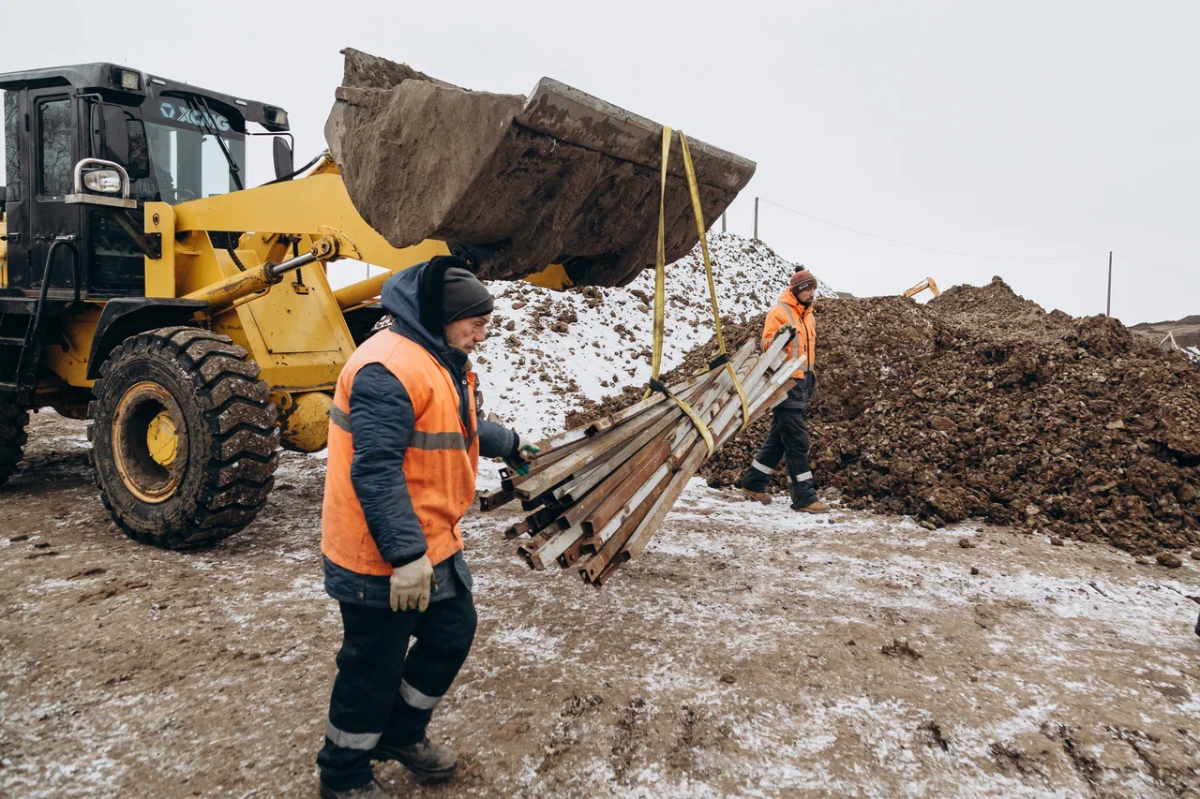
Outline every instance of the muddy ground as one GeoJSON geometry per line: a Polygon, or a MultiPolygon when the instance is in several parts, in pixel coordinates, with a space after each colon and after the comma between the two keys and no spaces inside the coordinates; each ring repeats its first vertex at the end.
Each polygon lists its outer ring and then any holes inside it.
{"type": "MultiPolygon", "coordinates": [[[[1200,793],[1200,639],[1195,636],[1200,560],[1169,571],[1097,542],[1052,546],[1047,537],[964,523],[929,532],[907,518],[838,509],[827,518],[795,517],[780,502],[766,509],[699,485],[689,490],[648,551],[599,592],[565,574],[529,573],[499,531],[512,519],[472,514],[464,525],[481,619],[475,649],[430,733],[461,751],[461,776],[448,786],[424,786],[393,765],[378,772],[400,794],[418,796],[1174,796],[1200,793]]],[[[110,525],[91,484],[83,425],[45,412],[35,417],[26,465],[0,493],[0,796],[315,796],[315,767],[340,631],[335,606],[322,592],[318,544],[323,461],[285,455],[271,502],[252,528],[210,551],[182,555],[134,545],[110,525]]]]}

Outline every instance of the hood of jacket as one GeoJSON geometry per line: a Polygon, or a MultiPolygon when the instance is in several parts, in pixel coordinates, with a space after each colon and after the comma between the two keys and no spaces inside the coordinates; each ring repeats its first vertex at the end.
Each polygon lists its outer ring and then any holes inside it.
{"type": "Polygon", "coordinates": [[[383,307],[393,318],[393,329],[398,333],[421,345],[442,362],[453,366],[460,371],[466,371],[467,354],[451,349],[443,334],[430,332],[421,322],[421,288],[423,275],[429,264],[425,262],[401,271],[386,281],[381,292],[380,300],[383,307]]]}

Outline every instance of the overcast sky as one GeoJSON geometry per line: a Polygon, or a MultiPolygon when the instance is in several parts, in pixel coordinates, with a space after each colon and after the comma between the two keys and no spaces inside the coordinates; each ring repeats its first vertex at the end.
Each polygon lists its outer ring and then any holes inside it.
{"type": "MultiPolygon", "coordinates": [[[[1113,276],[1113,313],[1127,323],[1200,314],[1200,60],[1195,41],[1200,25],[1200,2],[1020,1],[994,2],[834,2],[719,3],[321,2],[258,3],[215,1],[149,10],[145,3],[7,3],[0,71],[94,61],[112,61],[289,109],[301,164],[324,147],[322,126],[341,76],[340,47],[351,46],[399,61],[467,88],[524,94],[545,74],[758,162],[757,175],[728,213],[730,231],[750,235],[755,195],[773,202],[760,207],[760,237],[785,256],[804,263],[832,287],[860,295],[897,293],[929,275],[943,287],[1003,276],[1021,295],[1076,315],[1104,312],[1107,251],[1118,251],[1113,276]],[[881,237],[959,253],[1028,258],[1093,254],[1068,260],[996,260],[938,253],[874,239],[788,212],[778,205],[881,237]],[[1139,265],[1128,257],[1185,273],[1139,265]]],[[[251,178],[270,179],[270,151],[252,151],[251,178]]]]}

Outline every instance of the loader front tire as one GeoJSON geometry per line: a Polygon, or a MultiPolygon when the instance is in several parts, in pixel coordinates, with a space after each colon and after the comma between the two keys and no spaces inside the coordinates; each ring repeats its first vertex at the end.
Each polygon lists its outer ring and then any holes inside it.
{"type": "Polygon", "coordinates": [[[8,399],[0,398],[0,485],[4,484],[16,471],[23,456],[23,448],[27,441],[26,427],[29,419],[28,413],[25,409],[8,399]]]}
{"type": "Polygon", "coordinates": [[[168,549],[196,548],[217,542],[250,525],[267,501],[278,460],[277,409],[255,363],[230,338],[190,326],[158,329],[126,339],[108,358],[93,389],[95,398],[89,406],[89,435],[96,484],[114,522],[136,541],[168,549]]]}

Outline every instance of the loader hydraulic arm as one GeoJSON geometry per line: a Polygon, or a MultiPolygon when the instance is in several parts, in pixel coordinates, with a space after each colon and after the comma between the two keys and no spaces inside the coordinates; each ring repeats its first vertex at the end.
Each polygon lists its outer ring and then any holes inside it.
{"type": "Polygon", "coordinates": [[[326,234],[314,244],[311,251],[279,263],[268,261],[258,267],[232,275],[216,283],[186,295],[184,299],[207,302],[211,312],[216,312],[230,307],[240,301],[266,291],[272,286],[281,282],[284,274],[315,262],[329,263],[339,258],[340,247],[335,236],[326,234]]]}

